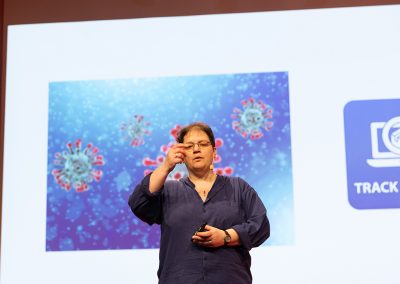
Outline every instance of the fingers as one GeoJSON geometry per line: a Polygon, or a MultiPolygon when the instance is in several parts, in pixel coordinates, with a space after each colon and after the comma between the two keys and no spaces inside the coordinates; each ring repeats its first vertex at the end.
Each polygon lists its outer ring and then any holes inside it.
{"type": "Polygon", "coordinates": [[[198,245],[210,247],[214,247],[213,239],[210,237],[205,238],[194,235],[192,238],[192,242],[198,245]]]}
{"type": "Polygon", "coordinates": [[[185,149],[184,144],[178,143],[180,144],[177,144],[173,145],[167,154],[167,158],[168,162],[174,166],[177,164],[182,163],[184,162],[185,156],[185,149]]]}
{"type": "Polygon", "coordinates": [[[205,229],[207,231],[201,232],[196,232],[192,237],[192,242],[198,245],[208,247],[219,247],[223,245],[224,244],[223,239],[225,235],[222,231],[214,227],[207,225],[206,224],[205,229]]]}
{"type": "Polygon", "coordinates": [[[183,153],[176,151],[171,153],[173,162],[175,163],[173,164],[183,163],[185,157],[183,153]]]}
{"type": "Polygon", "coordinates": [[[195,235],[202,238],[208,238],[212,236],[212,232],[210,231],[205,231],[203,232],[196,232],[196,233],[195,235]]]}
{"type": "Polygon", "coordinates": [[[175,164],[182,163],[184,160],[184,155],[182,153],[176,152],[175,154],[171,153],[175,156],[173,156],[173,160],[175,164]]]}
{"type": "Polygon", "coordinates": [[[182,143],[178,143],[176,144],[175,144],[171,147],[174,148],[178,148],[184,150],[186,149],[187,145],[182,143]]]}
{"type": "Polygon", "coordinates": [[[211,229],[216,229],[216,228],[207,224],[205,227],[205,230],[208,231],[213,230],[211,229]]]}
{"type": "Polygon", "coordinates": [[[207,231],[203,232],[196,232],[192,237],[193,242],[195,242],[201,244],[205,243],[210,241],[212,236],[211,232],[207,231]]]}

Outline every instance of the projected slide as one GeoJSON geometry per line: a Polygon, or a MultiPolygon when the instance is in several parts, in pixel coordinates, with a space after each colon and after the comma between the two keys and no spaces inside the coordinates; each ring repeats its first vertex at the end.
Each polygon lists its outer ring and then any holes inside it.
{"type": "MultiPolygon", "coordinates": [[[[221,175],[237,175],[249,181],[255,188],[266,205],[273,224],[280,224],[282,234],[274,234],[269,245],[289,245],[293,243],[293,216],[286,212],[292,212],[292,176],[288,76],[286,72],[237,74],[93,81],[50,82],[49,87],[48,181],[47,192],[47,212],[46,247],[48,251],[159,248],[159,226],[149,226],[130,213],[127,204],[128,195],[141,179],[163,162],[166,153],[175,140],[181,126],[196,121],[206,121],[215,130],[217,153],[214,170],[221,175]]],[[[179,179],[187,173],[183,165],[177,167],[170,175],[170,179],[179,179]]]]}

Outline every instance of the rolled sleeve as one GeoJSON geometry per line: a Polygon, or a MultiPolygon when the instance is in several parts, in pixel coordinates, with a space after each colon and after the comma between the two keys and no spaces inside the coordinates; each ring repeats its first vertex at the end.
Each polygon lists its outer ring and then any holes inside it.
{"type": "Polygon", "coordinates": [[[152,175],[150,174],[145,176],[141,182],[135,188],[132,194],[130,195],[128,203],[132,211],[138,218],[147,223],[151,225],[155,223],[159,224],[161,223],[162,209],[162,192],[163,188],[159,191],[155,193],[151,193],[149,190],[150,176],[152,175]]]}
{"type": "Polygon", "coordinates": [[[261,245],[264,241],[268,239],[270,235],[270,226],[268,218],[267,219],[266,209],[261,200],[254,189],[245,182],[243,181],[244,185],[244,189],[242,193],[242,207],[245,212],[246,222],[239,224],[233,226],[232,228],[238,233],[240,240],[242,246],[248,250],[254,247],[261,245]]]}

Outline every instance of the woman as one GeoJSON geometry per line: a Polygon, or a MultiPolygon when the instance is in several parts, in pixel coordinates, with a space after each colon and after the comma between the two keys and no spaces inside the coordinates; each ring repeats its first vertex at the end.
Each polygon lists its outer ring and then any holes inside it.
{"type": "Polygon", "coordinates": [[[213,160],[216,156],[215,140],[212,130],[207,124],[197,122],[182,129],[177,138],[177,143],[169,151],[163,164],[142,180],[129,198],[129,205],[136,216],[149,224],[161,224],[160,261],[158,273],[159,283],[165,284],[220,283],[237,283],[244,284],[252,282],[250,267],[251,261],[249,251],[252,247],[259,246],[269,237],[270,230],[265,208],[254,189],[240,178],[221,176],[217,176],[213,171],[213,160]],[[168,175],[178,163],[185,163],[189,176],[177,181],[166,180],[168,175]]]}

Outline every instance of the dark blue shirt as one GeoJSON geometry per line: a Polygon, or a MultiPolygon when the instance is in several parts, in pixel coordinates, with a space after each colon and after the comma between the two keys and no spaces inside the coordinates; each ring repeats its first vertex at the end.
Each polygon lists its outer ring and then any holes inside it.
{"type": "Polygon", "coordinates": [[[151,225],[155,223],[161,225],[161,234],[158,275],[159,283],[166,284],[224,283],[239,284],[252,283],[252,278],[250,270],[251,260],[249,250],[253,247],[259,246],[269,237],[270,231],[269,222],[266,215],[266,210],[255,190],[241,178],[234,177],[218,176],[211,189],[205,202],[199,197],[194,185],[187,176],[178,181],[166,181],[162,189],[158,193],[149,193],[149,185],[150,175],[147,175],[135,189],[129,199],[129,205],[136,216],[151,225]],[[196,245],[191,242],[191,237],[204,222],[214,227],[225,230],[231,228],[237,232],[240,238],[240,246],[209,248],[196,245]]]}

